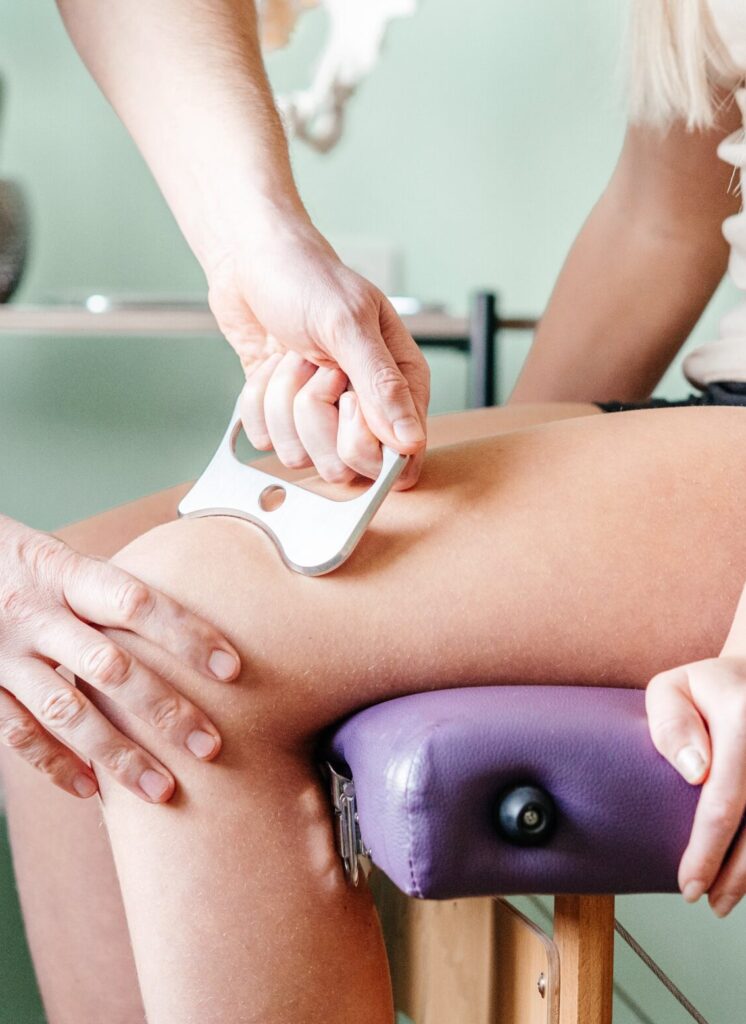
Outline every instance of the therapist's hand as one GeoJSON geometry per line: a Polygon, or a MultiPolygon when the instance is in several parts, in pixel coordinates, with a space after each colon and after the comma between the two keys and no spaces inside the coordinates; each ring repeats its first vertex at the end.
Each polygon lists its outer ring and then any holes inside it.
{"type": "Polygon", "coordinates": [[[746,892],[746,834],[742,835],[728,854],[746,808],[746,598],[742,596],[730,633],[719,657],[689,664],[658,674],[650,683],[645,694],[652,738],[657,748],[689,783],[702,786],[691,836],[679,866],[679,885],[686,899],[692,903],[707,891],[713,911],[721,917],[729,913],[746,892]]]}
{"type": "Polygon", "coordinates": [[[261,451],[274,448],[282,463],[294,469],[314,465],[323,478],[333,481],[349,480],[355,473],[374,478],[380,467],[380,442],[411,457],[398,488],[411,487],[418,478],[424,453],[427,406],[429,399],[429,370],[426,360],[383,293],[344,265],[316,229],[303,217],[287,221],[273,221],[271,230],[258,228],[241,246],[234,246],[208,269],[210,304],[219,326],[241,359],[247,378],[242,405],[242,418],[250,442],[261,451]]]}
{"type": "Polygon", "coordinates": [[[82,556],[57,539],[0,516],[0,741],[49,777],[52,782],[73,795],[88,797],[97,791],[96,777],[84,759],[90,760],[142,799],[156,803],[170,799],[175,781],[167,769],[114,726],[82,692],[55,670],[58,666],[68,670],[202,760],[214,758],[220,747],[220,735],[208,718],[149,667],[100,631],[106,627],[132,632],[171,655],[178,662],[216,680],[231,681],[239,672],[239,659],[233,647],[214,628],[162,594],[106,562],[82,556]]]}

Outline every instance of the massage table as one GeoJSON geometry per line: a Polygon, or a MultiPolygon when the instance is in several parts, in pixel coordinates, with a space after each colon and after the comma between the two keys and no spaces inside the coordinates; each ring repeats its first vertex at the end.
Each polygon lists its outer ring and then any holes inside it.
{"type": "MultiPolygon", "coordinates": [[[[390,954],[396,1004],[416,1024],[611,1024],[615,894],[677,892],[677,868],[689,835],[699,794],[654,749],[647,728],[643,691],[617,688],[557,686],[487,686],[426,692],[390,700],[354,714],[328,738],[325,752],[339,851],[351,884],[358,883],[363,866],[375,865],[374,884],[390,954]],[[504,900],[515,893],[554,895],[553,933],[551,937],[504,900]]],[[[705,1020],[670,981],[668,986],[694,1020],[705,1020]]]]}

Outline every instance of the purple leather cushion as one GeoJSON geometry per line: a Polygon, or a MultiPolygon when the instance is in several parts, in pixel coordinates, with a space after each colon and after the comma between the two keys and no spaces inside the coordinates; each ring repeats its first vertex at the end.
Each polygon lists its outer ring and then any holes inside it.
{"type": "Polygon", "coordinates": [[[348,764],[355,783],[361,832],[375,862],[405,893],[424,898],[452,898],[479,894],[676,892],[677,866],[688,839],[698,795],[653,748],[648,732],[642,691],[593,687],[499,686],[436,691],[403,697],[370,707],[347,720],[331,738],[332,760],[348,764]],[[540,785],[554,798],[558,825],[546,845],[532,848],[516,847],[501,837],[495,823],[495,806],[506,789],[522,781],[540,785]]]}

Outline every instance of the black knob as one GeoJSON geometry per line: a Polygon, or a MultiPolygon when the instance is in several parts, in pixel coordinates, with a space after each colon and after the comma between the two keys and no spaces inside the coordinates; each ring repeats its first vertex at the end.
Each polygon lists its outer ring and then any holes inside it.
{"type": "Polygon", "coordinates": [[[498,831],[508,841],[519,846],[537,846],[546,843],[550,838],[555,828],[557,815],[554,802],[548,793],[535,785],[523,784],[512,787],[501,796],[497,804],[495,814],[498,831]]]}

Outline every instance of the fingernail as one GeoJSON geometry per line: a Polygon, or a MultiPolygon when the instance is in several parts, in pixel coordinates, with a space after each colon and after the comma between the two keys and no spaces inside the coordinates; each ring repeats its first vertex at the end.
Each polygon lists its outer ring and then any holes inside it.
{"type": "Polygon", "coordinates": [[[400,442],[407,444],[413,444],[422,442],[426,439],[421,426],[416,417],[410,416],[398,420],[394,422],[393,427],[395,435],[400,442]]]}
{"type": "Polygon", "coordinates": [[[189,735],[186,741],[186,744],[190,751],[198,758],[207,758],[215,752],[218,742],[216,737],[202,730],[194,730],[189,735]]]}
{"type": "Polygon", "coordinates": [[[159,773],[151,769],[146,769],[140,777],[139,782],[140,787],[143,791],[151,800],[156,801],[160,800],[170,788],[171,784],[169,780],[159,773]]]}
{"type": "Polygon", "coordinates": [[[696,880],[692,880],[685,885],[682,891],[682,894],[685,900],[689,903],[694,903],[698,901],[703,894],[704,890],[704,886],[701,881],[696,880]]]}
{"type": "Polygon", "coordinates": [[[704,774],[706,769],[706,763],[699,750],[691,744],[681,749],[677,755],[675,760],[676,766],[680,773],[688,783],[694,784],[702,780],[704,774]]]}
{"type": "Polygon", "coordinates": [[[96,793],[98,788],[95,780],[86,774],[80,773],[74,777],[72,785],[78,795],[83,798],[88,798],[92,796],[96,793]]]}
{"type": "Polygon", "coordinates": [[[728,915],[739,901],[741,897],[734,895],[725,894],[714,901],[711,908],[718,917],[722,918],[728,915]]]}
{"type": "Polygon", "coordinates": [[[208,667],[214,676],[218,679],[224,681],[232,679],[239,669],[239,662],[235,656],[223,650],[217,649],[212,652],[208,662],[208,667]]]}

